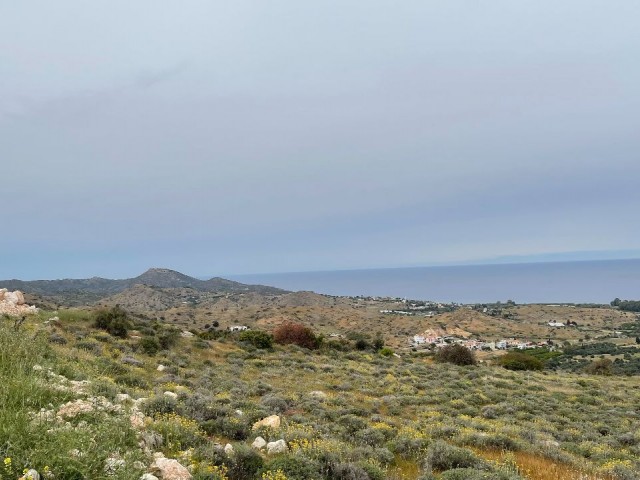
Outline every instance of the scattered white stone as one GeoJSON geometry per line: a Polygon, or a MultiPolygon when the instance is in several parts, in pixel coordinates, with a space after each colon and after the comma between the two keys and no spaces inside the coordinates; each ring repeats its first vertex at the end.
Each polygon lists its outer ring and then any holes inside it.
{"type": "Polygon", "coordinates": [[[118,403],[122,403],[131,400],[131,398],[129,394],[123,393],[125,394],[121,393],[116,395],[115,399],[118,403]]]}
{"type": "Polygon", "coordinates": [[[194,334],[192,332],[188,331],[182,331],[181,333],[181,337],[186,338],[190,338],[194,336],[194,334]]]}
{"type": "Polygon", "coordinates": [[[319,391],[311,391],[309,394],[310,396],[320,400],[324,400],[327,399],[328,395],[325,392],[321,391],[317,390],[319,391]]]}
{"type": "Polygon", "coordinates": [[[175,393],[170,391],[166,391],[162,394],[164,394],[164,396],[174,399],[177,399],[178,395],[175,393]]]}
{"type": "Polygon", "coordinates": [[[244,414],[244,412],[242,410],[238,409],[236,410],[235,411],[236,415],[241,416],[245,415],[244,414]]]}
{"type": "Polygon", "coordinates": [[[280,416],[276,415],[272,415],[254,423],[251,429],[255,430],[263,426],[272,428],[277,430],[280,426],[281,422],[280,416]]]}
{"type": "Polygon", "coordinates": [[[161,364],[157,366],[157,371],[161,372],[165,370],[167,368],[163,365],[161,364]]]}
{"type": "Polygon", "coordinates": [[[267,453],[271,455],[272,454],[274,454],[285,453],[288,449],[287,445],[284,439],[281,439],[274,442],[271,442],[267,443],[267,453]]]}
{"type": "Polygon", "coordinates": [[[141,480],[160,480],[156,476],[149,473],[144,473],[140,479],[141,480]]]}
{"type": "Polygon", "coordinates": [[[40,480],[40,474],[34,469],[29,469],[21,478],[20,476],[20,480],[40,480]]]}
{"type": "Polygon", "coordinates": [[[252,444],[252,447],[259,450],[263,449],[267,444],[266,440],[262,437],[258,435],[252,444]]]}
{"type": "Polygon", "coordinates": [[[224,452],[228,455],[232,455],[234,452],[233,446],[231,444],[227,443],[224,448],[224,452]]]}
{"type": "Polygon", "coordinates": [[[104,470],[107,475],[115,475],[117,471],[124,467],[125,467],[126,463],[123,459],[115,457],[108,457],[105,462],[104,470]]]}
{"type": "Polygon", "coordinates": [[[41,365],[37,365],[37,364],[32,367],[32,369],[35,371],[43,371],[43,367],[41,365]]]}

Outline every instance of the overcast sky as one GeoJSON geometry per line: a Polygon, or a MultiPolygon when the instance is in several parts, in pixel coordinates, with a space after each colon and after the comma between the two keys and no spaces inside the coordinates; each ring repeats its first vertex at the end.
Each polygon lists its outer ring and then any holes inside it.
{"type": "Polygon", "coordinates": [[[602,256],[640,250],[640,4],[637,0],[597,1],[587,0],[387,1],[213,0],[0,1],[0,278],[129,277],[153,266],[174,268],[192,275],[229,274],[437,264],[522,256],[538,258],[559,252],[602,252],[602,256]]]}

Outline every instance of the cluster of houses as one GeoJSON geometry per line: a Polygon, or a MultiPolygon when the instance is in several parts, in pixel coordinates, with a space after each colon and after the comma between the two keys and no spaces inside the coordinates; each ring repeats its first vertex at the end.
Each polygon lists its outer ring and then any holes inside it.
{"type": "Polygon", "coordinates": [[[495,341],[484,341],[476,339],[466,339],[453,336],[435,335],[425,332],[425,334],[419,335],[415,335],[410,339],[411,347],[441,348],[447,345],[454,344],[460,344],[472,350],[504,350],[517,348],[521,350],[545,347],[552,347],[553,343],[550,339],[543,342],[536,342],[524,341],[514,338],[495,341]]]}

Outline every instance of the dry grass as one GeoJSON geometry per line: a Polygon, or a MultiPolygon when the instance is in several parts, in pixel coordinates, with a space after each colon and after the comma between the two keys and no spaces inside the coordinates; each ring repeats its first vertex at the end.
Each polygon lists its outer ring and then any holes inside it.
{"type": "Polygon", "coordinates": [[[518,467],[519,473],[528,479],[533,480],[615,480],[610,476],[596,475],[587,473],[578,469],[574,466],[560,463],[548,458],[542,456],[520,451],[507,453],[503,451],[473,449],[476,453],[486,459],[502,463],[506,460],[512,459],[518,467]]]}

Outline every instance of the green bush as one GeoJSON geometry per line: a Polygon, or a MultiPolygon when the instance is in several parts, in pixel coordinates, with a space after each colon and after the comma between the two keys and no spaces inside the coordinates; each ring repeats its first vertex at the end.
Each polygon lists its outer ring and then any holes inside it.
{"type": "Polygon", "coordinates": [[[108,309],[98,310],[94,315],[94,327],[107,331],[110,335],[122,338],[126,338],[128,331],[131,327],[131,322],[126,312],[118,306],[108,309]]]}
{"type": "Polygon", "coordinates": [[[255,478],[257,473],[263,466],[264,462],[260,454],[251,448],[245,445],[236,445],[234,448],[234,454],[227,465],[229,469],[228,476],[230,480],[243,480],[255,478]]]}
{"type": "Polygon", "coordinates": [[[509,352],[498,359],[497,363],[506,369],[518,371],[529,370],[542,370],[544,366],[541,360],[521,352],[509,352]]]}
{"type": "Polygon", "coordinates": [[[140,347],[142,348],[143,352],[149,355],[154,355],[160,350],[161,346],[159,340],[154,336],[146,336],[141,339],[139,343],[140,347]]]}
{"type": "Polygon", "coordinates": [[[471,365],[475,365],[477,362],[475,355],[470,349],[462,345],[456,344],[448,345],[439,349],[435,356],[436,360],[440,362],[449,363],[461,366],[471,365]]]}
{"type": "Polygon", "coordinates": [[[306,480],[323,479],[319,472],[319,465],[318,463],[304,457],[290,454],[285,454],[277,457],[266,464],[261,472],[281,470],[286,476],[287,480],[306,480]]]}
{"type": "Polygon", "coordinates": [[[273,336],[267,333],[261,331],[253,330],[247,330],[240,333],[239,340],[243,342],[247,342],[257,348],[264,349],[271,349],[273,345],[273,336]]]}
{"type": "Polygon", "coordinates": [[[471,450],[451,445],[443,441],[436,441],[428,447],[424,463],[425,470],[429,472],[434,471],[444,471],[457,468],[473,468],[486,469],[487,465],[484,461],[476,456],[471,450]]]}

